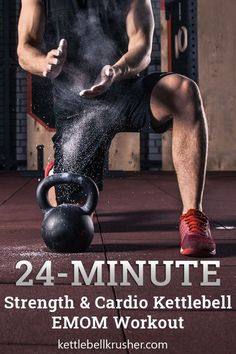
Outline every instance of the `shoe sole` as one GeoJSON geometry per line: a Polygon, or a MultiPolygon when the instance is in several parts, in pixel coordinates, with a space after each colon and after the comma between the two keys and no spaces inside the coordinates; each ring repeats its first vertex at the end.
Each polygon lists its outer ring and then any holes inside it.
{"type": "Polygon", "coordinates": [[[181,248],[180,251],[181,255],[188,256],[190,256],[195,257],[193,256],[200,257],[204,257],[215,256],[216,254],[216,249],[211,250],[198,250],[190,248],[185,249],[181,248]]]}

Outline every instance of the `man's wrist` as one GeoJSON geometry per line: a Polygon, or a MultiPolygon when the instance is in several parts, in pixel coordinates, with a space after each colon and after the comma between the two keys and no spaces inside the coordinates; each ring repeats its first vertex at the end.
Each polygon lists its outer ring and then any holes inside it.
{"type": "Polygon", "coordinates": [[[111,67],[113,68],[115,75],[115,80],[120,80],[128,78],[130,75],[130,69],[128,65],[126,64],[122,65],[116,64],[111,67]]]}

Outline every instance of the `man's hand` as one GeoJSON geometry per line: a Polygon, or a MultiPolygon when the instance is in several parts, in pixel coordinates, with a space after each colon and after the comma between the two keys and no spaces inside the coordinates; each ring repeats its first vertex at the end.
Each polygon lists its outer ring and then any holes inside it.
{"type": "Polygon", "coordinates": [[[43,72],[43,76],[46,77],[50,79],[54,79],[59,76],[63,68],[67,55],[67,42],[65,39],[61,39],[61,40],[57,49],[54,49],[49,52],[45,58],[45,69],[43,72]]]}
{"type": "Polygon", "coordinates": [[[102,69],[93,86],[89,89],[84,90],[80,92],[80,96],[85,97],[91,98],[99,96],[106,92],[111,86],[114,81],[116,76],[116,72],[114,68],[109,65],[105,65],[102,69]]]}

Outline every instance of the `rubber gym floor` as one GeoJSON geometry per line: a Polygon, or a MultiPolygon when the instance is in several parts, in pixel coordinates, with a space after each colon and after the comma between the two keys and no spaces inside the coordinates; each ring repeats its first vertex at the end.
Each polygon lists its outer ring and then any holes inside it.
{"type": "MultiPolygon", "coordinates": [[[[40,231],[42,215],[35,201],[35,191],[38,182],[36,178],[23,177],[18,173],[0,172],[0,255],[1,259],[0,286],[1,299],[0,334],[0,353],[28,354],[81,353],[144,353],[156,352],[195,354],[207,353],[222,354],[236,353],[235,327],[236,328],[235,304],[236,288],[235,284],[236,274],[236,214],[236,200],[235,196],[236,184],[236,173],[208,173],[204,201],[204,208],[211,221],[212,231],[217,244],[217,257],[210,259],[219,260],[221,265],[217,273],[221,281],[221,287],[209,286],[204,288],[199,285],[202,280],[202,267],[192,269],[190,275],[191,287],[181,287],[183,273],[181,269],[173,269],[171,283],[162,288],[152,285],[148,271],[145,277],[145,286],[138,286],[133,280],[129,287],[84,285],[77,287],[71,287],[72,274],[70,260],[82,260],[88,270],[95,260],[127,260],[133,262],[140,260],[187,260],[191,259],[179,255],[178,219],[181,207],[175,174],[167,172],[151,172],[106,179],[104,191],[100,195],[100,200],[96,211],[94,240],[88,252],[81,254],[58,254],[48,251],[41,238],[40,231]],[[173,330],[148,329],[116,329],[112,321],[108,329],[51,330],[51,318],[54,314],[44,310],[30,310],[4,309],[4,300],[6,296],[17,296],[21,298],[55,298],[66,294],[75,300],[87,295],[91,302],[99,295],[109,298],[124,298],[131,294],[151,301],[152,296],[166,296],[170,298],[191,294],[195,299],[203,295],[214,297],[222,295],[232,295],[233,310],[153,310],[150,305],[144,310],[122,310],[112,309],[100,310],[93,307],[89,310],[59,310],[56,315],[67,316],[109,316],[131,316],[138,319],[151,315],[157,318],[184,318],[185,328],[173,330]],[[143,341],[168,342],[168,349],[143,350],[57,350],[57,340],[68,341],[80,339],[95,341],[101,339],[112,341],[143,341]],[[29,278],[33,278],[46,260],[52,261],[53,276],[60,272],[67,272],[70,277],[58,279],[55,275],[55,286],[46,287],[36,281],[33,287],[16,287],[15,282],[23,272],[14,268],[19,260],[29,260],[34,266],[29,278]]],[[[108,277],[108,268],[105,268],[105,277],[108,277]]]]}

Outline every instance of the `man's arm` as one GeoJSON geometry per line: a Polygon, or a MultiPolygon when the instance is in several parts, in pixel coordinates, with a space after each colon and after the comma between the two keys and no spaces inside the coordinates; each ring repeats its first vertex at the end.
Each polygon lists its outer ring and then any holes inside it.
{"type": "Polygon", "coordinates": [[[149,65],[151,58],[152,45],[154,26],[154,21],[151,3],[151,0],[132,0],[132,2],[126,20],[126,28],[129,40],[128,51],[113,65],[108,65],[103,68],[95,83],[91,88],[80,92],[80,96],[91,97],[95,97],[100,95],[107,91],[114,82],[132,77],[138,74],[142,71],[149,65]]]}
{"type": "Polygon", "coordinates": [[[152,45],[154,26],[154,20],[151,2],[151,0],[133,0],[127,16],[126,23],[127,34],[129,39],[128,51],[113,66],[116,72],[116,79],[123,79],[134,76],[138,74],[142,71],[149,65],[151,58],[152,45]]]}
{"type": "Polygon", "coordinates": [[[58,48],[52,50],[46,55],[39,49],[42,43],[45,20],[45,15],[42,0],[22,0],[22,5],[18,28],[18,46],[17,50],[20,66],[25,70],[36,75],[54,78],[60,74],[66,57],[66,40],[61,41],[58,48]]]}

